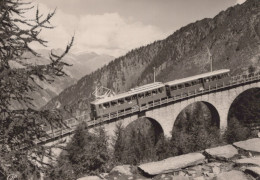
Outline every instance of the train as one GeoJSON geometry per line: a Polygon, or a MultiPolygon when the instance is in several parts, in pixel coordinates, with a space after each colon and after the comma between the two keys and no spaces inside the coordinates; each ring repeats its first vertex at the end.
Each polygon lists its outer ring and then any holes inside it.
{"type": "Polygon", "coordinates": [[[224,86],[229,84],[231,79],[229,69],[222,69],[197,75],[164,83],[160,82],[156,82],[142,86],[134,88],[129,91],[110,97],[98,99],[90,103],[90,108],[91,112],[90,115],[92,120],[104,119],[108,119],[112,117],[117,117],[123,114],[128,114],[131,112],[143,111],[152,104],[157,104],[168,99],[177,99],[195,94],[212,89],[216,89],[224,86]]]}

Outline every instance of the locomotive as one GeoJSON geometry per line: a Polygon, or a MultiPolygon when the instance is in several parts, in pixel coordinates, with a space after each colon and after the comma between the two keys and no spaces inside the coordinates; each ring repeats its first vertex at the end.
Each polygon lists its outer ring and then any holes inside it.
{"type": "Polygon", "coordinates": [[[222,87],[229,84],[231,79],[229,74],[230,70],[228,69],[222,69],[197,75],[164,83],[160,82],[156,82],[142,86],[134,88],[127,92],[119,94],[114,96],[96,100],[90,103],[91,111],[91,119],[109,119],[113,117],[119,117],[120,115],[127,114],[139,111],[142,111],[150,107],[149,105],[159,104],[161,102],[171,98],[173,100],[191,95],[204,91],[217,88],[222,87]]]}

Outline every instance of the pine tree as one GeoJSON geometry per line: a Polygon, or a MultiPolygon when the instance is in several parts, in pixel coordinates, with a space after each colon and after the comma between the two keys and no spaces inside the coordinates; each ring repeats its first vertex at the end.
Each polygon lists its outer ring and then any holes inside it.
{"type": "Polygon", "coordinates": [[[30,97],[30,93],[35,90],[35,79],[46,81],[51,83],[56,76],[64,76],[63,67],[69,64],[62,62],[62,58],[66,55],[72,46],[73,38],[63,53],[59,55],[51,52],[50,57],[50,63],[42,65],[32,64],[28,63],[27,59],[23,55],[26,53],[31,53],[35,59],[41,55],[31,48],[31,43],[37,43],[43,46],[47,46],[47,41],[43,39],[39,36],[42,29],[50,29],[54,27],[49,22],[55,14],[55,10],[45,16],[39,12],[38,7],[34,18],[27,19],[22,15],[33,8],[32,3],[25,3],[20,0],[1,0],[0,3],[0,93],[0,118],[1,122],[0,131],[0,139],[1,143],[0,150],[0,168],[4,175],[7,176],[13,173],[17,173],[23,179],[28,179],[33,173],[39,176],[39,173],[44,171],[45,167],[50,165],[43,161],[44,157],[49,156],[50,148],[36,143],[37,138],[49,136],[41,129],[41,124],[49,124],[60,123],[60,117],[48,111],[38,111],[29,107],[33,99],[30,97]],[[20,103],[29,106],[23,109],[15,109],[11,107],[12,103],[20,103]],[[22,65],[22,68],[13,68],[11,65],[12,61],[22,65]]]}
{"type": "Polygon", "coordinates": [[[103,128],[97,128],[94,133],[90,133],[85,123],[81,123],[78,127],[72,139],[69,143],[65,148],[65,150],[58,159],[58,162],[55,168],[50,170],[52,172],[48,175],[52,179],[76,179],[83,176],[88,175],[92,175],[107,171],[106,170],[106,165],[109,160],[108,142],[108,138],[103,128]]]}

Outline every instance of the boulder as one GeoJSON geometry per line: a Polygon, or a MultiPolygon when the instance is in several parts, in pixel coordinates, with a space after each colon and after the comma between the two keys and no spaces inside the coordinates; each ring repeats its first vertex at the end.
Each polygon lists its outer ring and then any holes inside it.
{"type": "Polygon", "coordinates": [[[129,176],[133,175],[132,174],[131,170],[131,166],[129,165],[119,165],[121,166],[117,166],[113,168],[110,172],[111,173],[115,172],[129,176]]]}
{"type": "Polygon", "coordinates": [[[87,177],[83,177],[76,180],[100,180],[102,179],[97,176],[85,176],[87,177]]]}
{"type": "Polygon", "coordinates": [[[172,176],[172,178],[171,176],[172,180],[189,180],[189,177],[187,176],[176,175],[178,176],[172,176]]]}
{"type": "Polygon", "coordinates": [[[193,180],[204,180],[206,179],[202,176],[197,177],[193,178],[193,180]]]}
{"type": "Polygon", "coordinates": [[[204,151],[211,156],[216,159],[229,159],[233,157],[238,154],[238,151],[234,146],[230,145],[226,145],[224,146],[217,147],[213,148],[207,149],[204,151]]]}
{"type": "Polygon", "coordinates": [[[233,180],[231,179],[238,180],[248,180],[247,176],[242,172],[237,170],[232,170],[232,171],[220,173],[221,174],[217,175],[216,180],[233,180]]]}
{"type": "Polygon", "coordinates": [[[245,158],[236,160],[234,162],[238,164],[248,164],[260,166],[260,156],[256,156],[258,157],[245,158]]]}
{"type": "Polygon", "coordinates": [[[212,172],[215,174],[219,174],[221,171],[220,167],[216,166],[212,167],[212,172]]]}
{"type": "Polygon", "coordinates": [[[188,153],[190,154],[180,155],[182,156],[177,156],[165,159],[161,161],[147,163],[139,166],[137,167],[146,173],[150,175],[154,175],[172,172],[189,166],[197,165],[203,163],[204,163],[205,159],[205,155],[204,157],[201,153],[188,153]]]}
{"type": "Polygon", "coordinates": [[[252,138],[254,139],[249,139],[244,141],[240,141],[232,144],[236,145],[235,146],[244,150],[255,152],[256,152],[260,153],[260,138],[252,138]]]}
{"type": "Polygon", "coordinates": [[[248,167],[245,169],[245,173],[249,174],[256,178],[259,178],[260,176],[260,167],[248,167]]]}

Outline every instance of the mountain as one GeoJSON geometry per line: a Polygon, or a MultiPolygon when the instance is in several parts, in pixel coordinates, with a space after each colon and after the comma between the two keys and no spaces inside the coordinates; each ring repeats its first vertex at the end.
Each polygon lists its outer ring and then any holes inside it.
{"type": "MultiPolygon", "coordinates": [[[[115,58],[108,55],[100,55],[93,52],[84,52],[80,54],[69,53],[64,57],[63,61],[73,66],[64,67],[64,71],[66,72],[67,76],[63,77],[56,77],[52,83],[43,82],[37,79],[36,80],[37,85],[40,85],[41,88],[37,88],[37,90],[29,95],[34,99],[33,102],[34,108],[38,109],[42,107],[54,97],[56,96],[66,88],[76,83],[78,79],[92,72],[108,63],[115,58]]],[[[50,52],[49,50],[42,49],[37,51],[40,55],[41,53],[41,57],[35,57],[30,53],[25,53],[23,56],[27,58],[26,63],[35,64],[46,64],[51,61],[48,59],[50,52]]],[[[12,103],[12,108],[16,109],[26,106],[19,103],[12,103]]],[[[13,68],[18,68],[23,66],[16,62],[11,62],[13,68]]],[[[52,51],[57,54],[61,54],[63,52],[60,48],[52,51]]]]}
{"type": "Polygon", "coordinates": [[[259,71],[260,67],[260,5],[259,0],[247,0],[244,4],[231,7],[226,10],[221,12],[213,18],[206,18],[183,27],[175,32],[164,40],[158,41],[143,47],[132,50],[125,55],[114,60],[107,65],[82,78],[75,84],[67,88],[45,106],[45,108],[52,108],[57,100],[63,105],[69,105],[79,110],[87,110],[89,101],[94,98],[90,95],[94,90],[96,84],[100,84],[113,90],[117,93],[128,90],[133,87],[149,83],[153,81],[153,67],[155,67],[156,75],[156,81],[164,82],[197,74],[209,71],[210,66],[209,61],[209,54],[207,48],[209,49],[213,59],[213,70],[225,68],[231,69],[231,75],[242,73],[246,73],[251,66],[255,70],[259,71]]]}

